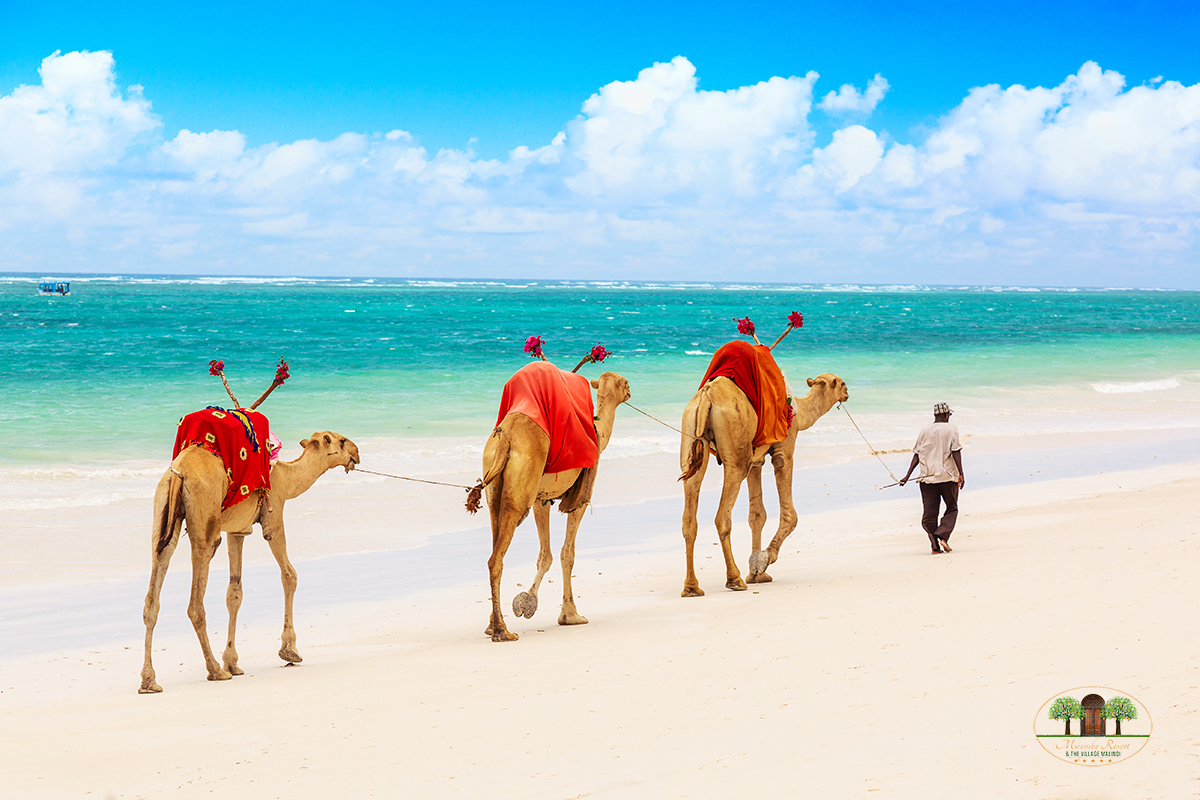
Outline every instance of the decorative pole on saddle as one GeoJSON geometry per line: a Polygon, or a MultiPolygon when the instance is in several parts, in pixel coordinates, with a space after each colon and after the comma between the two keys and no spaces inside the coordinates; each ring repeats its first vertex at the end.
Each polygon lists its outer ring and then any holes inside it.
{"type": "Polygon", "coordinates": [[[527,338],[524,348],[524,352],[532,358],[538,358],[544,361],[548,361],[542,350],[545,341],[539,336],[535,335],[527,338]]]}
{"type": "Polygon", "coordinates": [[[577,373],[580,368],[589,363],[600,363],[613,354],[602,345],[596,344],[589,352],[570,372],[577,373]]]}
{"type": "Polygon", "coordinates": [[[209,363],[209,374],[220,377],[225,388],[233,403],[235,408],[241,408],[240,404],[230,387],[224,373],[224,360],[211,360],[209,363]]]}
{"type": "Polygon", "coordinates": [[[283,385],[290,376],[289,370],[287,362],[281,358],[278,365],[273,381],[269,388],[250,406],[250,410],[254,410],[265,401],[270,394],[278,387],[283,385]]]}
{"type": "MultiPolygon", "coordinates": [[[[278,387],[283,385],[290,376],[288,363],[280,358],[273,381],[269,388],[250,406],[248,410],[254,410],[265,401],[270,394],[278,387]]],[[[224,373],[224,361],[212,359],[209,363],[209,373],[220,378],[235,408],[243,408],[232,391],[224,373]]]]}
{"type": "MultiPolygon", "coordinates": [[[[799,312],[792,312],[788,317],[788,326],[783,332],[768,349],[772,349],[780,343],[790,332],[794,328],[800,328],[803,324],[803,315],[799,312]]],[[[740,319],[734,318],[740,334],[747,335],[751,337],[757,345],[762,346],[762,344],[757,337],[754,323],[747,317],[740,319]]]]}
{"type": "Polygon", "coordinates": [[[785,330],[770,347],[771,350],[782,341],[790,332],[794,328],[800,328],[803,324],[803,315],[799,312],[793,311],[788,317],[789,325],[785,330]]]}

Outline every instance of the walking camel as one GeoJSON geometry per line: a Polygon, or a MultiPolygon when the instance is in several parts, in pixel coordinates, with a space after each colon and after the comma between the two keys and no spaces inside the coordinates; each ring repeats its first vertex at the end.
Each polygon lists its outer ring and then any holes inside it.
{"type": "MultiPolygon", "coordinates": [[[[807,380],[810,390],[804,397],[790,396],[793,414],[784,439],[754,447],[758,417],[748,397],[729,377],[717,377],[704,384],[686,406],[682,417],[681,462],[685,501],[682,525],[686,548],[686,577],[681,597],[703,596],[694,570],[694,545],[697,534],[697,510],[700,490],[711,452],[723,466],[723,486],[715,522],[726,566],[726,588],[739,592],[748,588],[734,560],[731,541],[731,513],[743,481],[748,482],[750,499],[749,522],[752,534],[752,553],[749,560],[748,579],[750,583],[765,583],[773,580],[765,570],[776,561],[783,542],[797,526],[798,518],[792,499],[792,482],[797,434],[807,429],[836,404],[848,400],[848,390],[842,378],[828,372],[807,380]],[[779,529],[765,551],[761,551],[761,536],[767,517],[763,501],[762,472],[768,454],[774,469],[780,509],[779,529]]],[[[802,318],[796,313],[787,331],[771,347],[777,345],[802,318]]],[[[758,341],[746,319],[747,332],[758,341]]]]}
{"type": "MultiPolygon", "coordinates": [[[[594,418],[595,448],[591,467],[547,472],[555,441],[532,417],[518,411],[505,414],[484,447],[481,487],[485,487],[493,538],[493,550],[488,562],[491,594],[491,615],[485,633],[495,642],[516,641],[519,635],[508,631],[501,612],[499,596],[504,557],[517,527],[533,509],[540,544],[536,576],[529,591],[519,593],[513,600],[513,614],[529,619],[537,610],[540,583],[552,564],[549,532],[550,500],[559,499],[560,511],[568,514],[564,544],[560,556],[563,578],[563,597],[558,625],[585,625],[588,620],[578,613],[573,595],[571,577],[574,562],[576,533],[589,500],[598,460],[610,441],[617,407],[631,397],[628,381],[616,373],[606,372],[589,384],[597,396],[594,418]]],[[[526,366],[514,379],[528,371],[542,374],[543,380],[579,382],[577,389],[587,394],[587,407],[591,399],[586,379],[539,362],[526,366]]]]}
{"type": "MultiPolygon", "coordinates": [[[[243,596],[241,581],[243,544],[253,525],[258,523],[279,565],[284,591],[284,626],[279,657],[290,663],[300,663],[291,613],[298,576],[287,555],[283,517],[285,502],[303,494],[328,470],[341,465],[348,473],[359,461],[359,450],[350,439],[326,430],[300,442],[303,452],[292,462],[279,461],[269,467],[270,491],[242,493],[246,498],[223,509],[234,489],[221,456],[200,445],[185,446],[156,485],[152,538],[152,570],[144,607],[145,649],[139,694],[161,692],[151,660],[153,631],[160,611],[160,595],[169,562],[178,544],[185,519],[191,547],[192,577],[188,614],[200,642],[209,680],[218,681],[242,674],[234,642],[237,618],[243,596]],[[228,636],[221,664],[216,661],[209,642],[204,604],[210,562],[220,545],[222,531],[229,533],[230,582],[227,590],[228,636]],[[255,503],[252,494],[260,494],[255,503]]],[[[239,409],[235,411],[209,410],[210,416],[235,417],[253,422],[262,449],[268,448],[266,417],[239,409]]],[[[272,386],[250,409],[254,409],[289,375],[283,363],[272,386]]],[[[224,376],[215,365],[211,373],[224,376]]]]}

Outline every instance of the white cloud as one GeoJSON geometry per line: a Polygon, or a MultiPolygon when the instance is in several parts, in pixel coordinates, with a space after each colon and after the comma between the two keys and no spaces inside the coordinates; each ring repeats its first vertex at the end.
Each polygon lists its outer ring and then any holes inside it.
{"type": "Polygon", "coordinates": [[[115,164],[139,136],[155,129],[160,123],[152,113],[139,85],[129,87],[125,96],[116,88],[112,55],[107,52],[75,52],[61,55],[57,52],[44,59],[39,70],[42,80],[41,86],[21,86],[0,100],[0,176],[13,172],[38,174],[92,170],[115,164]]]}
{"type": "Polygon", "coordinates": [[[845,84],[836,92],[830,92],[824,97],[819,106],[824,111],[834,113],[845,113],[850,112],[871,113],[886,94],[890,87],[889,83],[882,75],[877,73],[869,82],[865,91],[860,93],[852,84],[845,84]]]}
{"type": "MultiPolygon", "coordinates": [[[[108,270],[103,253],[121,252],[121,269],[155,270],[163,257],[182,270],[220,262],[234,270],[323,272],[353,258],[356,271],[472,274],[724,278],[733,263],[753,274],[780,280],[920,280],[927,263],[961,262],[979,274],[962,282],[1018,281],[1023,268],[1030,282],[1096,282],[1096,259],[1108,258],[1117,283],[1131,283],[1126,264],[1153,265],[1170,285],[1197,285],[1194,267],[1200,248],[1200,87],[1165,80],[1127,89],[1123,77],[1089,62],[1055,87],[975,87],[921,139],[897,142],[861,124],[842,127],[821,143],[809,122],[817,74],[775,78],[725,91],[703,90],[692,64],[681,56],[600,88],[548,144],[516,147],[503,159],[481,159],[469,150],[427,151],[412,133],[403,130],[249,147],[240,131],[181,132],[166,141],[139,87],[118,91],[110,53],[69,53],[44,60],[41,86],[23,86],[0,98],[0,225],[6,232],[0,267],[62,257],[93,271],[108,270]]],[[[832,113],[871,112],[889,88],[879,74],[860,92],[851,85],[825,95],[818,107],[832,113]]]]}

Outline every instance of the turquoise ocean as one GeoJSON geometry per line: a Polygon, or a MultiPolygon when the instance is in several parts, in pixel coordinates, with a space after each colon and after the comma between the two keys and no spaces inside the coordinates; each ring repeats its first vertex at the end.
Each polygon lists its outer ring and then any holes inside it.
{"type": "MultiPolygon", "coordinates": [[[[301,438],[331,428],[359,444],[363,469],[459,484],[474,482],[505,380],[526,362],[525,337],[541,335],[550,360],[569,370],[596,343],[614,352],[603,367],[628,378],[636,406],[676,426],[715,348],[738,336],[733,318],[750,316],[767,344],[784,329],[789,312],[802,311],[805,322],[773,351],[795,390],[803,393],[805,378],[832,371],[849,385],[848,411],[893,471],[905,469],[913,437],[938,401],[950,402],[964,437],[971,490],[1197,460],[1200,438],[1200,293],[1169,292],[783,285],[70,276],[69,297],[41,297],[35,289],[40,276],[0,275],[0,520],[0,635],[15,654],[30,654],[118,641],[140,643],[152,493],[170,458],[177,420],[189,411],[230,402],[207,362],[219,358],[241,403],[250,403],[270,384],[278,358],[287,359],[292,377],[262,407],[291,459],[301,438]]],[[[344,603],[387,601],[446,586],[481,593],[490,540],[486,517],[464,514],[462,490],[333,470],[288,509],[289,549],[304,573],[301,602],[306,618],[344,603]]],[[[678,434],[628,408],[619,410],[579,552],[581,587],[607,569],[600,559],[679,550],[678,434]]],[[[797,449],[796,503],[807,514],[888,499],[917,503],[911,490],[876,491],[891,479],[842,410],[833,409],[805,433],[797,449]]],[[[278,624],[278,572],[261,540],[247,547],[245,622],[268,627],[278,624]]],[[[817,539],[872,534],[843,526],[818,530],[805,523],[789,541],[788,564],[804,562],[796,550],[817,539]]],[[[187,559],[178,558],[164,590],[164,608],[186,607],[187,559]]],[[[526,529],[508,555],[514,582],[533,564],[537,537],[526,529]]],[[[186,615],[173,612],[160,621],[159,638],[193,639],[186,615]]],[[[700,514],[711,520],[720,483],[709,477],[700,514]]],[[[209,609],[219,608],[224,591],[219,563],[209,585],[209,609]]],[[[736,535],[739,561],[748,554],[748,537],[736,535]]],[[[581,373],[596,378],[603,368],[588,364],[581,373]]]]}
{"type": "MultiPolygon", "coordinates": [[[[262,406],[287,446],[317,430],[334,429],[361,444],[364,468],[443,474],[475,471],[480,446],[493,425],[503,382],[529,359],[521,350],[527,336],[541,335],[549,358],[568,370],[596,343],[614,352],[603,368],[627,377],[636,406],[675,425],[716,347],[738,336],[733,318],[750,316],[766,344],[785,329],[788,312],[801,311],[806,321],[773,351],[792,384],[802,394],[805,378],[829,371],[844,377],[851,391],[848,409],[876,447],[904,447],[935,401],[946,400],[959,412],[954,420],[977,436],[1056,432],[1161,429],[1194,427],[1200,390],[1200,293],[1155,291],[719,284],[114,276],[45,276],[72,280],[68,297],[38,296],[36,275],[0,275],[0,486],[0,506],[27,507],[66,492],[52,502],[102,504],[105,496],[124,497],[110,485],[85,488],[80,477],[157,476],[168,462],[178,417],[199,407],[230,404],[219,380],[207,374],[210,359],[222,359],[233,390],[249,405],[270,382],[278,359],[288,360],[292,378],[262,406]]],[[[678,435],[635,413],[621,415],[612,456],[678,452],[678,435]]],[[[866,451],[845,415],[831,413],[806,437],[816,449],[866,451]]],[[[597,378],[602,367],[589,364],[581,373],[597,378]]]]}

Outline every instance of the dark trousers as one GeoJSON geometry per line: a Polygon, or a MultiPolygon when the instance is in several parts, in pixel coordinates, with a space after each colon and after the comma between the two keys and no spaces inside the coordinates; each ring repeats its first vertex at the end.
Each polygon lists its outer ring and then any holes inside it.
{"type": "Polygon", "coordinates": [[[939,550],[938,540],[948,541],[953,530],[958,516],[958,501],[959,488],[956,480],[938,483],[920,483],[923,508],[921,525],[929,537],[933,551],[939,550]],[[945,512],[939,525],[938,519],[939,505],[943,500],[945,504],[945,512]]]}

